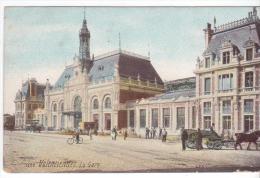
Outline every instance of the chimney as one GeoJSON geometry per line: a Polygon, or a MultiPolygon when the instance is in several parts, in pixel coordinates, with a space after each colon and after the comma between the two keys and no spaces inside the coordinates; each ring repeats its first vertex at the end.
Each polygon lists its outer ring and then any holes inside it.
{"type": "Polygon", "coordinates": [[[204,29],[205,35],[205,48],[207,48],[209,43],[210,43],[213,33],[213,30],[211,28],[211,24],[209,23],[207,23],[207,27],[208,28],[204,29]]]}

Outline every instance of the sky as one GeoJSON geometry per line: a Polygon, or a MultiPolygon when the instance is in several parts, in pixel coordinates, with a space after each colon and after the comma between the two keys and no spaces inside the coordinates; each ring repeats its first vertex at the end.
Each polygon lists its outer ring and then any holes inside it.
{"type": "MultiPolygon", "coordinates": [[[[203,30],[206,26],[207,22],[213,23],[214,15],[216,18],[216,26],[246,17],[249,11],[252,11],[252,7],[85,7],[87,23],[91,35],[90,46],[91,54],[97,55],[119,49],[119,43],[118,35],[120,32],[121,40],[121,49],[147,56],[150,50],[151,62],[163,80],[172,80],[187,77],[194,76],[193,71],[195,69],[196,57],[201,56],[205,48],[204,34],[203,30]]],[[[66,65],[71,64],[73,60],[73,55],[78,54],[79,42],[79,38],[78,34],[81,27],[84,14],[84,7],[5,7],[4,12],[4,63],[3,67],[4,87],[4,113],[14,113],[14,100],[16,92],[21,88],[22,82],[26,80],[30,77],[36,78],[39,83],[45,83],[46,79],[50,79],[51,84],[54,84],[62,72],[66,65]]]]}

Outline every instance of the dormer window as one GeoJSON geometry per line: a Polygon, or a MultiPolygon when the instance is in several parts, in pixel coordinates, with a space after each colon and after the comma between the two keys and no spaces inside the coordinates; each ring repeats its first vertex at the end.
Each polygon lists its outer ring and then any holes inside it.
{"type": "Polygon", "coordinates": [[[208,57],[206,58],[205,59],[205,68],[209,68],[210,66],[210,58],[208,57]]]}
{"type": "Polygon", "coordinates": [[[253,48],[248,48],[250,49],[246,49],[246,61],[251,61],[253,57],[253,48]]]}
{"type": "Polygon", "coordinates": [[[229,51],[227,52],[223,52],[223,64],[229,64],[230,62],[230,52],[229,51]]]}
{"type": "Polygon", "coordinates": [[[105,70],[104,69],[104,67],[105,66],[102,65],[98,66],[98,70],[101,71],[105,70]]]}

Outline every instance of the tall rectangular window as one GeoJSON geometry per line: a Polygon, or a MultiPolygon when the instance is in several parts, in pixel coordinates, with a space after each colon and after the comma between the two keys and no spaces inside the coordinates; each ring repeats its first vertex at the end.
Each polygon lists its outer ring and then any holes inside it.
{"type": "Polygon", "coordinates": [[[229,64],[230,62],[230,52],[223,52],[223,64],[229,64]]]}
{"type": "Polygon", "coordinates": [[[251,48],[249,49],[247,49],[246,52],[246,59],[247,61],[251,61],[253,58],[253,49],[251,48]]]}
{"type": "Polygon", "coordinates": [[[225,100],[224,102],[223,100],[223,104],[222,102],[223,106],[222,110],[223,114],[230,114],[231,112],[231,101],[229,100],[225,100]]]}
{"type": "Polygon", "coordinates": [[[211,86],[211,79],[209,78],[205,78],[204,82],[205,80],[204,89],[204,94],[206,95],[210,94],[211,88],[210,90],[211,86]]]}
{"type": "Polygon", "coordinates": [[[129,113],[129,126],[132,128],[136,127],[135,126],[135,115],[134,110],[130,110],[129,113]]]}
{"type": "Polygon", "coordinates": [[[203,107],[204,112],[202,113],[207,114],[211,114],[211,102],[204,102],[204,109],[203,107]]]}
{"type": "Polygon", "coordinates": [[[209,129],[211,126],[211,117],[209,116],[204,116],[204,129],[209,129]]]}
{"type": "Polygon", "coordinates": [[[223,128],[224,130],[231,129],[231,116],[223,116],[223,128]]]}
{"type": "Polygon", "coordinates": [[[145,128],[146,126],[146,110],[144,109],[140,109],[140,128],[145,128]]]}
{"type": "Polygon", "coordinates": [[[206,58],[205,59],[205,68],[209,68],[210,66],[210,58],[208,57],[206,58]]]}
{"type": "Polygon", "coordinates": [[[192,128],[196,128],[196,107],[194,106],[192,106],[192,128]]]}
{"type": "Polygon", "coordinates": [[[244,101],[244,112],[247,113],[253,113],[253,107],[254,103],[253,105],[253,99],[247,99],[245,100],[244,101]]]}
{"type": "Polygon", "coordinates": [[[152,109],[152,127],[158,127],[158,109],[156,108],[157,109],[152,109]]]}
{"type": "Polygon", "coordinates": [[[163,108],[163,127],[165,128],[169,128],[170,126],[170,108],[163,108]]]}
{"type": "Polygon", "coordinates": [[[185,126],[185,107],[177,107],[177,127],[176,128],[178,129],[185,126]]]}
{"type": "Polygon", "coordinates": [[[245,115],[244,118],[244,132],[247,132],[253,130],[253,115],[245,115]]]}
{"type": "Polygon", "coordinates": [[[251,70],[250,72],[246,72],[245,75],[245,87],[248,88],[252,88],[253,86],[253,73],[251,70]]]}

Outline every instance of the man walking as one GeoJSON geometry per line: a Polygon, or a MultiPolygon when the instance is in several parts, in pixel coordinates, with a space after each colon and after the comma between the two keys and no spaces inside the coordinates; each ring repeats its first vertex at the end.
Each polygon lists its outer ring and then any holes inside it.
{"type": "Polygon", "coordinates": [[[167,132],[165,128],[164,128],[162,132],[162,142],[166,142],[167,132]]]}
{"type": "Polygon", "coordinates": [[[127,130],[127,129],[125,129],[124,132],[124,139],[125,141],[128,135],[127,130]]]}
{"type": "Polygon", "coordinates": [[[186,141],[188,138],[188,134],[186,130],[185,131],[184,127],[182,127],[181,132],[181,137],[182,145],[182,149],[183,151],[186,150],[186,141]]]}
{"type": "Polygon", "coordinates": [[[202,142],[202,134],[199,128],[198,129],[197,137],[197,141],[196,144],[197,142],[196,146],[197,150],[199,150],[203,149],[202,142]]]}
{"type": "Polygon", "coordinates": [[[145,138],[148,139],[149,139],[149,129],[150,128],[146,127],[146,133],[145,138]]]}
{"type": "Polygon", "coordinates": [[[161,139],[162,135],[162,128],[159,127],[159,139],[161,139]]]}

